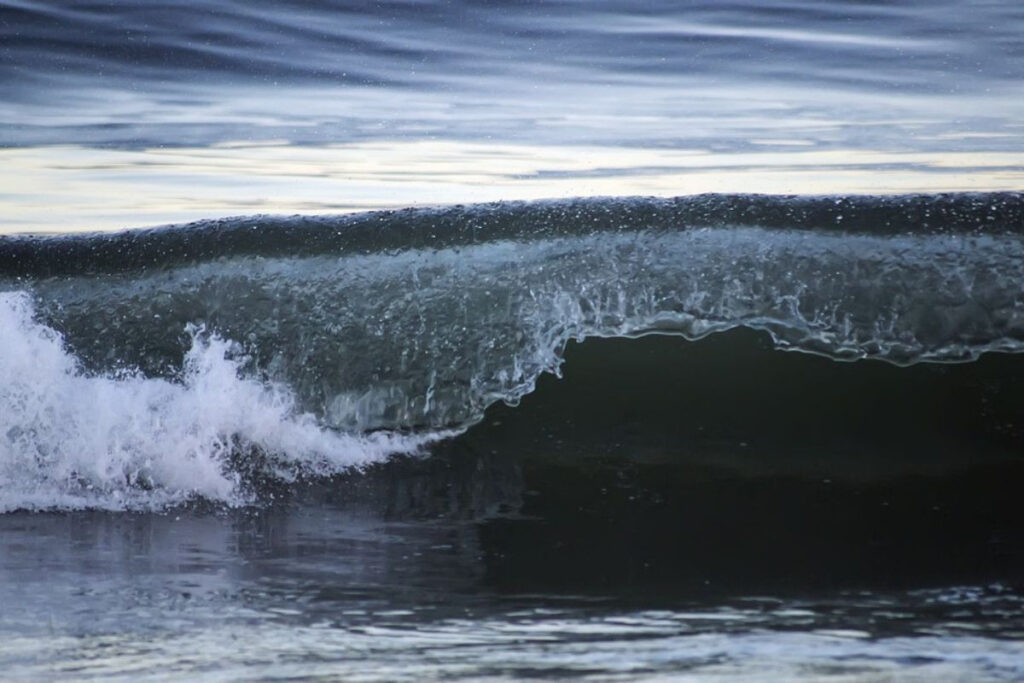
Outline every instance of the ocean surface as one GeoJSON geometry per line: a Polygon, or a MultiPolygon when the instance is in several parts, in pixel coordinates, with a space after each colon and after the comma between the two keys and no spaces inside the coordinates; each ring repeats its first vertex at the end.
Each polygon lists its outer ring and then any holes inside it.
{"type": "Polygon", "coordinates": [[[1006,1],[535,2],[49,2],[0,0],[0,678],[7,680],[664,680],[1009,681],[1024,680],[1024,33],[1024,4],[1006,1]]]}

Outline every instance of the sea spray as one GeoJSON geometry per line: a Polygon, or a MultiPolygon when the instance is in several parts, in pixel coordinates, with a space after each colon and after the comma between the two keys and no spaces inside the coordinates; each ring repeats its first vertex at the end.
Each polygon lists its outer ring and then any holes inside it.
{"type": "Polygon", "coordinates": [[[33,320],[32,300],[22,292],[0,294],[0,408],[0,510],[55,508],[151,509],[181,503],[197,497],[234,506],[250,502],[252,496],[232,459],[240,454],[259,452],[261,476],[289,479],[304,475],[326,475],[380,461],[397,452],[412,452],[435,436],[410,437],[384,433],[354,436],[322,428],[311,415],[297,411],[292,393],[285,386],[245,377],[237,345],[194,327],[179,379],[151,378],[134,371],[100,374],[87,373],[65,348],[61,334],[33,320]]]}

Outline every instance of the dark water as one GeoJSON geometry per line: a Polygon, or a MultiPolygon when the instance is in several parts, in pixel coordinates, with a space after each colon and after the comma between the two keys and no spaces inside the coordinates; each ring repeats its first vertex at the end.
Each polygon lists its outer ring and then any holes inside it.
{"type": "Polygon", "coordinates": [[[1024,98],[1024,10],[1015,2],[662,3],[463,2],[103,4],[0,1],[0,678],[475,680],[570,677],[597,680],[1018,680],[1024,677],[1024,458],[1024,98]]]}
{"type": "Polygon", "coordinates": [[[466,678],[801,678],[1014,680],[1021,676],[1022,605],[1019,581],[1024,555],[1019,519],[1021,433],[1003,427],[1021,416],[1020,355],[990,355],[973,364],[896,366],[878,362],[841,363],[803,354],[779,354],[764,335],[739,331],[692,344],[669,337],[590,341],[570,347],[563,380],[548,375],[517,408],[495,406],[485,421],[424,459],[403,459],[357,474],[264,488],[262,505],[238,509],[180,506],[161,514],[127,512],[9,513],[1,518],[5,669],[11,677],[356,677],[377,680],[422,680],[423,676],[466,678]]]}

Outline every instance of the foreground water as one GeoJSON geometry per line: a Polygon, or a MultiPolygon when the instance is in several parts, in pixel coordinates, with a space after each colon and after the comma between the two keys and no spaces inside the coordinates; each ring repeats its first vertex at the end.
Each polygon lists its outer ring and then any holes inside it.
{"type": "Polygon", "coordinates": [[[1018,494],[1024,485],[1024,98],[1024,15],[1018,2],[667,3],[573,2],[193,3],[181,8],[139,0],[115,6],[0,0],[0,673],[5,678],[472,680],[569,677],[596,680],[1019,680],[1024,677],[1024,537],[1018,494]]]}
{"type": "Polygon", "coordinates": [[[487,585],[478,537],[471,525],[382,523],[326,505],[296,509],[210,515],[127,516],[110,514],[9,516],[1,520],[5,546],[2,563],[5,632],[0,651],[8,679],[123,677],[127,679],[312,679],[379,680],[561,678],[592,680],[793,680],[1018,680],[1021,676],[1022,598],[1000,583],[930,588],[733,597],[680,595],[637,588],[625,596],[565,592],[509,592],[487,585]]]}

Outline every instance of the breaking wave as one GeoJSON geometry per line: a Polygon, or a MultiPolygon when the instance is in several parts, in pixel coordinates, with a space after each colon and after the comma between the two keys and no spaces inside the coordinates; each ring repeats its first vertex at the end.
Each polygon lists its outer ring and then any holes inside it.
{"type": "Polygon", "coordinates": [[[237,504],[247,500],[246,471],[281,478],[330,473],[382,460],[473,424],[496,401],[515,405],[545,372],[558,373],[569,340],[664,333],[693,339],[740,327],[767,331],[778,349],[812,352],[840,360],[875,358],[899,364],[974,360],[987,351],[1024,351],[1024,198],[1017,193],[876,198],[711,196],[674,199],[609,199],[478,206],[312,218],[251,217],[124,233],[0,239],[0,289],[6,352],[2,359],[3,509],[57,505],[115,507],[175,503],[195,496],[237,504]]]}

